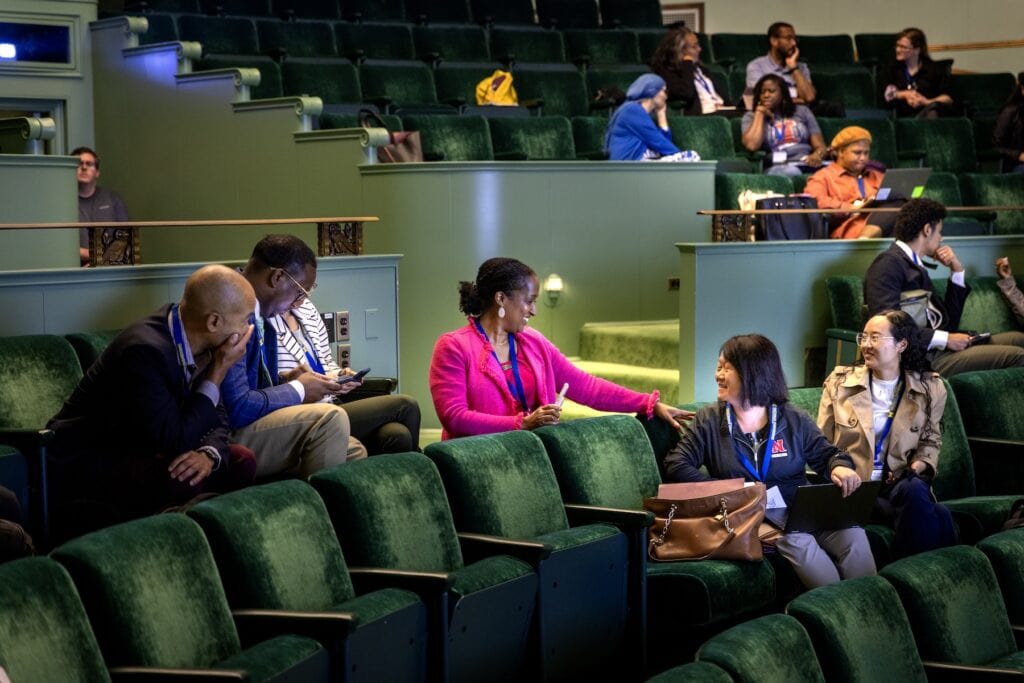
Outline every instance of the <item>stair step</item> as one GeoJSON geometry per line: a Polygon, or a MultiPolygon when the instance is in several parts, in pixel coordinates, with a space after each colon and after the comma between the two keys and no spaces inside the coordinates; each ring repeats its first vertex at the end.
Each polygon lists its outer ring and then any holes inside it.
{"type": "Polygon", "coordinates": [[[584,324],[580,333],[580,356],[583,360],[634,366],[669,369],[678,372],[679,344],[679,329],[678,320],[654,320],[656,321],[589,323],[584,324]]]}
{"type": "Polygon", "coordinates": [[[588,373],[642,393],[648,393],[655,389],[659,390],[663,402],[676,405],[678,396],[679,375],[678,370],[584,360],[578,359],[570,359],[575,366],[588,373]]]}

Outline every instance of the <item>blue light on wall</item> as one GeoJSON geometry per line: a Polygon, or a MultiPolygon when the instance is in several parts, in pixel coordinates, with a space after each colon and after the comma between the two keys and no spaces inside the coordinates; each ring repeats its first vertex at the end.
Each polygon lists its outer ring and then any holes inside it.
{"type": "Polygon", "coordinates": [[[24,62],[34,62],[67,64],[70,60],[70,32],[68,26],[0,21],[0,59],[24,62]]]}
{"type": "Polygon", "coordinates": [[[17,58],[17,53],[16,46],[11,43],[0,43],[0,59],[6,59],[13,60],[17,58]]]}

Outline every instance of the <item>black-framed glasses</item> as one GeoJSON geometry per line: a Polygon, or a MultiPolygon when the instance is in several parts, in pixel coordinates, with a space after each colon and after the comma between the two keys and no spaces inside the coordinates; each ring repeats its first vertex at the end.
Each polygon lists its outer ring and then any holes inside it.
{"type": "Polygon", "coordinates": [[[855,338],[857,344],[861,346],[869,342],[871,346],[878,346],[883,340],[894,340],[895,336],[885,336],[874,333],[870,334],[858,333],[855,338]]]}
{"type": "Polygon", "coordinates": [[[283,268],[279,268],[293,283],[300,291],[300,294],[296,295],[295,302],[303,298],[309,298],[311,294],[318,286],[315,282],[308,290],[299,283],[288,271],[283,268]]]}

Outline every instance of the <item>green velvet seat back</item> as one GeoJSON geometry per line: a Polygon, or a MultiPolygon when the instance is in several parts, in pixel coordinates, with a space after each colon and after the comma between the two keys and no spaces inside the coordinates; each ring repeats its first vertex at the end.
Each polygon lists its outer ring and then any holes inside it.
{"type": "Polygon", "coordinates": [[[139,45],[147,45],[178,40],[177,28],[173,16],[166,14],[157,14],[151,13],[146,15],[147,24],[148,24],[146,32],[139,34],[139,45]]]}
{"type": "Polygon", "coordinates": [[[515,86],[521,103],[530,100],[543,100],[543,114],[570,117],[588,115],[589,107],[584,77],[575,67],[568,65],[561,67],[537,67],[517,65],[513,72],[515,86]]]}
{"type": "Polygon", "coordinates": [[[254,23],[251,19],[239,17],[216,17],[196,15],[183,15],[178,18],[178,31],[181,41],[194,41],[202,44],[204,55],[211,54],[256,55],[260,53],[257,35],[254,23]]]}
{"type": "Polygon", "coordinates": [[[470,11],[468,0],[405,0],[407,18],[420,23],[445,22],[469,24],[471,20],[470,11]]]}
{"type": "Polygon", "coordinates": [[[544,30],[537,27],[513,26],[495,26],[490,29],[490,47],[492,59],[503,60],[510,56],[520,63],[560,63],[566,61],[564,41],[560,32],[544,30]]]}
{"type": "Polygon", "coordinates": [[[864,308],[863,277],[859,275],[834,275],[825,278],[826,292],[830,306],[832,327],[836,328],[859,331],[863,329],[864,321],[864,308]]]}
{"type": "Polygon", "coordinates": [[[711,37],[712,50],[716,62],[730,61],[735,65],[734,71],[743,72],[747,63],[756,58],[768,54],[769,46],[765,33],[713,33],[711,37]]]}
{"type": "MultiPolygon", "coordinates": [[[[325,112],[320,115],[320,128],[327,129],[356,128],[360,127],[359,114],[355,113],[325,112]]],[[[389,114],[381,114],[380,116],[389,131],[403,131],[403,126],[400,116],[389,114]]]]}
{"type": "Polygon", "coordinates": [[[773,614],[748,621],[722,632],[708,640],[698,651],[696,660],[714,664],[725,670],[738,683],[776,683],[821,682],[825,680],[807,632],[797,620],[784,614],[773,614]]]}
{"type": "Polygon", "coordinates": [[[978,542],[976,547],[986,555],[991,563],[999,584],[1010,621],[1014,624],[1024,624],[1024,529],[1017,528],[1001,532],[987,537],[978,542]]]}
{"type": "MultiPolygon", "coordinates": [[[[872,134],[871,153],[871,158],[884,164],[888,167],[896,167],[898,157],[895,130],[892,121],[887,118],[836,118],[822,117],[817,119],[826,145],[830,144],[835,135],[841,130],[849,126],[858,126],[866,129],[872,134]]],[[[814,78],[815,86],[819,85],[816,73],[814,78]]]]}
{"type": "Polygon", "coordinates": [[[1017,651],[1003,599],[991,564],[982,552],[970,546],[953,546],[902,559],[883,568],[880,574],[894,586],[908,615],[922,659],[969,664],[986,664],[1017,651]]]}
{"type": "Polygon", "coordinates": [[[606,155],[603,151],[605,133],[607,128],[608,118],[603,116],[574,116],[571,122],[575,148],[578,155],[590,157],[606,155]]]}
{"type": "Polygon", "coordinates": [[[948,118],[944,119],[896,119],[896,138],[899,149],[923,150],[925,152],[924,165],[935,171],[947,171],[957,173],[971,173],[977,168],[977,161],[972,128],[969,120],[965,118],[948,118]]]}
{"type": "MultiPolygon", "coordinates": [[[[812,65],[814,85],[818,94],[818,100],[842,103],[847,110],[857,110],[874,109],[876,105],[876,90],[874,77],[871,71],[860,66],[850,66],[826,68],[819,68],[812,65]]],[[[872,157],[875,157],[875,145],[873,140],[872,145],[872,157]]],[[[825,137],[826,145],[832,138],[825,137]]]]}
{"type": "MultiPolygon", "coordinates": [[[[748,189],[755,192],[761,193],[769,191],[787,195],[793,193],[793,183],[788,177],[759,174],[739,173],[715,174],[715,209],[738,209],[738,195],[748,189]]],[[[683,117],[670,119],[670,121],[687,119],[683,117]]]]}
{"type": "Polygon", "coordinates": [[[199,11],[204,14],[213,15],[233,15],[255,17],[263,17],[270,16],[270,5],[269,0],[199,0],[199,11]]]}
{"type": "Polygon", "coordinates": [[[297,57],[332,57],[336,55],[334,35],[329,23],[314,21],[292,21],[260,20],[255,23],[261,51],[265,53],[284,51],[288,58],[297,57]]]}
{"type": "Polygon", "coordinates": [[[894,47],[898,33],[858,33],[854,37],[858,61],[884,65],[891,61],[894,55],[894,47]]]}
{"type": "Polygon", "coordinates": [[[597,4],[592,0],[536,0],[536,6],[538,21],[541,25],[554,27],[560,30],[571,29],[596,29],[599,25],[597,4]]]}
{"type": "Polygon", "coordinates": [[[708,560],[697,562],[650,562],[647,566],[647,579],[649,599],[648,624],[657,634],[649,632],[649,639],[664,638],[664,631],[690,626],[703,627],[710,625],[731,623],[740,617],[753,615],[772,604],[777,598],[777,575],[770,562],[766,559],[759,562],[708,560]]]}
{"type": "Polygon", "coordinates": [[[568,119],[559,116],[524,117],[496,117],[487,119],[495,155],[518,153],[524,153],[529,160],[572,160],[576,157],[571,126],[568,119]]]}
{"type": "Polygon", "coordinates": [[[102,353],[112,340],[119,334],[121,330],[107,330],[102,331],[75,333],[64,335],[74,349],[77,356],[83,373],[89,368],[102,353]]]}
{"type": "Polygon", "coordinates": [[[674,143],[681,149],[696,150],[703,160],[727,159],[735,156],[731,127],[727,119],[719,116],[702,116],[680,117],[669,117],[669,125],[674,143]]]}
{"type": "Polygon", "coordinates": [[[334,26],[337,51],[340,56],[350,57],[359,50],[366,59],[411,60],[415,55],[410,27],[404,24],[368,23],[353,24],[345,22],[338,22],[334,26]]]}
{"type": "Polygon", "coordinates": [[[832,34],[830,35],[799,35],[799,41],[800,59],[807,62],[811,66],[816,86],[817,82],[818,68],[827,64],[853,65],[854,61],[854,43],[852,37],[848,34],[832,34]]]}
{"type": "Polygon", "coordinates": [[[11,681],[60,681],[64,683],[88,683],[110,681],[100,650],[77,592],[67,572],[53,560],[41,557],[24,559],[0,565],[0,667],[5,670],[11,681]]]}
{"type": "Polygon", "coordinates": [[[941,423],[942,445],[939,456],[939,468],[931,485],[939,501],[974,496],[976,492],[975,477],[973,463],[956,396],[945,380],[947,391],[947,399],[941,423]]]}
{"type": "Polygon", "coordinates": [[[708,662],[691,662],[686,664],[674,667],[647,679],[646,683],[732,683],[733,679],[726,671],[715,665],[708,662]]]}
{"type": "MultiPolygon", "coordinates": [[[[996,276],[976,276],[966,278],[966,283],[971,289],[961,317],[959,329],[966,330],[981,330],[995,333],[1020,329],[998,286],[996,276]]],[[[943,293],[945,285],[949,281],[943,281],[943,293]]]]}
{"type": "Polygon", "coordinates": [[[633,82],[641,75],[649,72],[649,68],[641,64],[612,67],[603,65],[587,68],[586,79],[589,97],[593,99],[598,99],[598,90],[606,90],[610,88],[616,88],[625,93],[633,82]]]}
{"type": "Polygon", "coordinates": [[[26,510],[28,505],[28,476],[27,463],[25,457],[18,449],[5,445],[0,444],[0,484],[13,492],[17,498],[22,510],[26,510]]]}
{"type": "Polygon", "coordinates": [[[473,18],[477,23],[500,24],[522,24],[533,25],[535,20],[532,0],[470,0],[470,5],[473,18]]]}
{"type": "Polygon", "coordinates": [[[641,509],[644,497],[656,495],[660,478],[651,445],[642,425],[634,416],[615,415],[570,421],[536,430],[547,451],[565,502],[626,509],[641,509]]]}
{"type": "Polygon", "coordinates": [[[272,0],[272,11],[275,16],[285,17],[292,13],[296,18],[305,19],[341,19],[338,0],[272,0]]]}
{"type": "Polygon", "coordinates": [[[436,154],[442,155],[442,161],[474,161],[493,160],[494,152],[487,122],[480,116],[432,115],[412,115],[402,117],[405,130],[420,130],[425,155],[436,154]]]}
{"type": "Polygon", "coordinates": [[[254,608],[300,610],[326,610],[355,596],[342,552],[323,501],[309,485],[299,480],[287,480],[246,489],[204,501],[191,509],[188,515],[200,524],[210,543],[224,582],[229,603],[235,608],[254,608]]]}
{"type": "Polygon", "coordinates": [[[532,538],[540,535],[567,529],[568,524],[554,472],[539,437],[530,431],[523,430],[448,440],[427,446],[425,452],[437,465],[451,504],[456,526],[459,530],[515,538],[532,538]]]}
{"type": "Polygon", "coordinates": [[[240,651],[239,642],[210,548],[202,531],[195,522],[180,514],[162,514],[119,525],[75,539],[55,549],[51,555],[70,572],[85,605],[106,661],[110,666],[209,667],[240,651]]]}
{"type": "Polygon", "coordinates": [[[349,21],[360,21],[403,22],[407,20],[404,0],[345,0],[339,3],[342,9],[343,18],[349,21]]]}
{"type": "Polygon", "coordinates": [[[200,11],[198,3],[198,0],[125,0],[124,5],[125,12],[139,12],[144,11],[155,12],[165,12],[196,13],[200,11]]]}
{"type": "Polygon", "coordinates": [[[570,59],[587,58],[591,64],[637,64],[641,62],[636,34],[630,31],[618,31],[577,29],[563,31],[567,55],[570,59]]]}
{"type": "Polygon", "coordinates": [[[791,389],[789,392],[789,400],[791,404],[802,410],[810,416],[812,420],[816,421],[821,397],[823,391],[821,386],[816,387],[807,387],[791,389]]]}
{"type": "Polygon", "coordinates": [[[265,99],[282,97],[283,92],[282,87],[281,66],[270,57],[254,55],[224,55],[216,54],[208,55],[204,54],[203,58],[195,62],[193,66],[195,71],[207,71],[211,70],[249,68],[258,70],[260,74],[259,84],[250,87],[250,99],[265,99]]]}
{"type": "Polygon", "coordinates": [[[950,94],[955,102],[963,106],[969,114],[984,113],[993,114],[999,111],[1013,93],[1016,86],[1016,80],[1013,74],[1008,72],[998,73],[962,73],[953,74],[950,78],[950,94]]]}
{"type": "Polygon", "coordinates": [[[414,26],[412,30],[414,45],[417,56],[422,58],[436,53],[445,61],[486,62],[490,56],[486,34],[483,28],[473,25],[427,25],[425,26],[414,26]]]}
{"type": "Polygon", "coordinates": [[[977,371],[955,375],[948,381],[957,398],[966,432],[972,436],[1019,440],[1024,440],[1024,368],[1008,368],[995,370],[977,371]]]}
{"type": "Polygon", "coordinates": [[[323,470],[312,477],[310,482],[325,502],[336,532],[343,545],[346,558],[352,565],[375,566],[418,571],[452,572],[462,568],[463,562],[450,509],[436,467],[422,454],[408,453],[386,455],[323,470]]]}
{"type": "Polygon", "coordinates": [[[662,28],[663,22],[661,6],[659,0],[599,0],[599,7],[603,26],[650,27],[662,28]]]}
{"type": "MultiPolygon", "coordinates": [[[[992,206],[1015,206],[1024,203],[1024,174],[1011,173],[1003,174],[979,174],[969,173],[961,176],[964,200],[967,205],[992,206]]],[[[994,234],[1017,234],[1024,233],[1024,211],[997,211],[993,228],[994,234]]]]}
{"type": "Polygon", "coordinates": [[[0,337],[0,429],[41,429],[56,414],[73,391],[83,373],[73,347],[63,337],[47,335],[29,335],[10,337],[0,337]]]}
{"type": "Polygon", "coordinates": [[[799,620],[808,633],[828,681],[876,681],[887,680],[925,683],[926,678],[907,616],[901,606],[895,589],[883,577],[869,576],[821,587],[798,596],[787,607],[787,613],[799,620]]]}
{"type": "Polygon", "coordinates": [[[946,206],[962,206],[963,202],[958,180],[954,174],[946,172],[933,172],[929,176],[922,196],[941,202],[946,206]]]}
{"type": "Polygon", "coordinates": [[[437,103],[436,93],[430,68],[422,62],[379,61],[361,64],[359,68],[360,81],[364,100],[370,101],[377,97],[385,96],[391,98],[392,105],[400,107],[405,105],[437,103]]]}
{"type": "Polygon", "coordinates": [[[479,82],[493,74],[495,70],[504,69],[501,64],[489,62],[451,63],[446,61],[440,63],[434,70],[434,79],[438,100],[443,103],[476,105],[476,87],[479,82]],[[458,98],[462,102],[455,102],[458,98]]]}
{"type": "Polygon", "coordinates": [[[281,65],[284,95],[307,95],[318,96],[327,104],[356,103],[361,102],[361,91],[356,67],[346,59],[312,59],[290,58],[281,65]]]}

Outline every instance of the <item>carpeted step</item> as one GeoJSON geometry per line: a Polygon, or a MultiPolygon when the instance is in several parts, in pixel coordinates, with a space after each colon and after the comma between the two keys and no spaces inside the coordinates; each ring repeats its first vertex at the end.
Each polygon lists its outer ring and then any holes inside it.
{"type": "Polygon", "coordinates": [[[654,321],[595,323],[585,323],[580,332],[580,358],[585,360],[650,368],[664,368],[678,372],[679,344],[679,333],[678,320],[658,320],[654,321]]]}
{"type": "Polygon", "coordinates": [[[653,368],[622,364],[590,361],[573,358],[571,360],[575,366],[588,373],[642,393],[648,393],[656,389],[660,392],[662,401],[675,405],[677,401],[678,393],[679,375],[678,370],[673,369],[653,368]]]}

